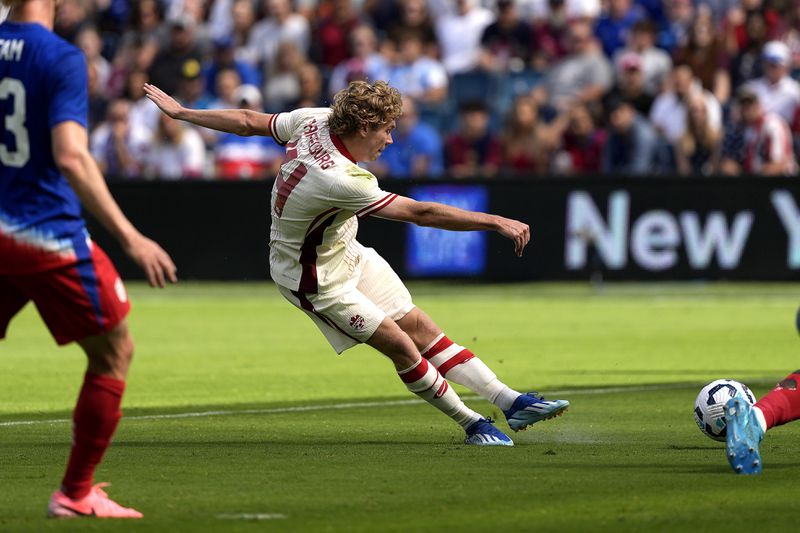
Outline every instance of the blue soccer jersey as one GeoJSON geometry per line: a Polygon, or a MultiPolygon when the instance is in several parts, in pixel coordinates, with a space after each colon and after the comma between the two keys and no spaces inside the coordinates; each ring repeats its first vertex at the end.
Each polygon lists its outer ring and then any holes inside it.
{"type": "Polygon", "coordinates": [[[88,82],[86,61],[81,51],[38,24],[6,22],[0,24],[0,273],[29,273],[43,270],[75,258],[76,248],[85,248],[86,232],[78,199],[67,181],[56,166],[52,151],[51,129],[64,121],[74,121],[87,127],[88,82]]]}

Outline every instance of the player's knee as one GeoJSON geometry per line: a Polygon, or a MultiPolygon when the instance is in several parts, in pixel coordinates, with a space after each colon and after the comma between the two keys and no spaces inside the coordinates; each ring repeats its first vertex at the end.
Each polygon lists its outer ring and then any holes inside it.
{"type": "Polygon", "coordinates": [[[133,357],[134,349],[134,344],[131,336],[126,327],[119,327],[114,329],[106,335],[106,342],[101,355],[102,362],[112,374],[125,375],[133,357]]]}
{"type": "Polygon", "coordinates": [[[127,331],[123,338],[120,339],[115,348],[115,356],[119,361],[129,364],[133,357],[134,351],[134,344],[131,336],[127,331]]]}

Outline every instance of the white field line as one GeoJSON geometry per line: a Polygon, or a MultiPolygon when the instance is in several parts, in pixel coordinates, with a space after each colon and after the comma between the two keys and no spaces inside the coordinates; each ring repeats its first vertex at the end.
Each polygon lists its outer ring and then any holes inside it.
{"type": "MultiPolygon", "coordinates": [[[[424,400],[413,398],[404,400],[393,400],[366,402],[355,402],[284,407],[260,409],[226,410],[217,410],[177,413],[130,416],[124,416],[123,421],[176,419],[219,416],[247,415],[254,414],[263,415],[315,411],[357,409],[362,408],[422,404],[424,400]]],[[[625,386],[598,388],[557,390],[547,393],[547,397],[586,395],[597,395],[630,392],[649,392],[687,388],[694,384],[676,384],[665,384],[634,386],[625,386]]],[[[33,420],[21,420],[0,422],[0,427],[71,423],[71,419],[63,419],[33,420]]],[[[480,399],[478,395],[461,395],[466,400],[480,399]]]]}

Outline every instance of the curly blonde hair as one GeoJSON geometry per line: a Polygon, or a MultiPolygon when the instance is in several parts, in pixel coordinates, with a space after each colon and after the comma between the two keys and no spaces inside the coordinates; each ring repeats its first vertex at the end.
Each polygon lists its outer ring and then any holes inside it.
{"type": "Polygon", "coordinates": [[[354,81],[334,96],[334,102],[331,107],[332,111],[328,121],[331,132],[337,135],[344,136],[351,135],[359,131],[363,128],[374,129],[381,125],[396,119],[402,114],[402,101],[399,91],[384,81],[377,81],[370,83],[363,81],[354,81]]]}

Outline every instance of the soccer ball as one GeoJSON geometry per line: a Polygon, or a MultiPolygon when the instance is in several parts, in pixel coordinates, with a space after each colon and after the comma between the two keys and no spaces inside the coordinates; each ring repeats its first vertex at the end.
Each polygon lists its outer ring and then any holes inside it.
{"type": "Polygon", "coordinates": [[[746,401],[752,405],[755,403],[755,397],[748,387],[742,383],[729,379],[720,379],[712,382],[703,387],[695,399],[694,415],[697,426],[707,436],[718,441],[724,441],[726,437],[726,423],[724,417],[724,408],[727,401],[738,394],[744,397],[746,401]]]}

